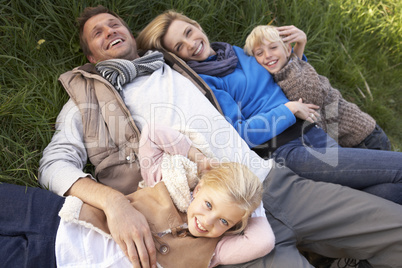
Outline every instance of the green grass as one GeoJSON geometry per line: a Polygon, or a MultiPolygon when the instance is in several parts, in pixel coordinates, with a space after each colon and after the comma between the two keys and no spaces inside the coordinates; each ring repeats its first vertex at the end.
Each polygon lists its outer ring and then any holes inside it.
{"type": "Polygon", "coordinates": [[[308,37],[308,42],[305,53],[319,73],[328,77],[334,87],[340,89],[345,98],[356,103],[365,111],[371,114],[388,134],[396,151],[402,151],[402,111],[400,107],[402,78],[402,2],[391,0],[384,1],[372,0],[292,0],[253,0],[211,0],[199,1],[177,0],[165,1],[149,0],[127,1],[40,0],[36,1],[20,0],[6,1],[0,0],[0,151],[0,181],[28,185],[37,185],[37,170],[41,153],[52,137],[57,114],[67,99],[67,95],[57,81],[58,76],[62,73],[86,62],[80,50],[75,20],[85,6],[104,5],[119,13],[129,24],[136,35],[151,19],[163,11],[172,8],[183,12],[200,23],[212,41],[223,41],[242,46],[247,35],[255,25],[272,22],[276,25],[294,25],[305,31],[308,37]],[[44,39],[43,43],[39,45],[38,41],[44,39]]]}

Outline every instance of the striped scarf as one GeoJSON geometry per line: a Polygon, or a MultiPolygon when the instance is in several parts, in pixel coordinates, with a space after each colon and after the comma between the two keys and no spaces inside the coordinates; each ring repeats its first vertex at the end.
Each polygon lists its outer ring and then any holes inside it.
{"type": "Polygon", "coordinates": [[[155,51],[148,51],[145,55],[132,61],[127,60],[123,59],[113,59],[102,61],[96,64],[96,68],[98,72],[116,88],[122,94],[122,86],[134,80],[136,77],[153,73],[156,70],[162,67],[164,62],[163,55],[161,52],[155,51]]]}

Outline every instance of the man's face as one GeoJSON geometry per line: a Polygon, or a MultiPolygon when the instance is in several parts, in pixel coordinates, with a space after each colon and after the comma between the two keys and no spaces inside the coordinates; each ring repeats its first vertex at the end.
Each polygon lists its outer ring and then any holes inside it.
{"type": "Polygon", "coordinates": [[[132,60],[138,57],[137,49],[135,40],[131,33],[122,23],[119,19],[112,15],[107,13],[102,13],[92,17],[85,23],[83,31],[83,36],[86,40],[91,54],[87,56],[88,60],[92,63],[96,63],[104,60],[117,58],[122,59],[132,60]]]}

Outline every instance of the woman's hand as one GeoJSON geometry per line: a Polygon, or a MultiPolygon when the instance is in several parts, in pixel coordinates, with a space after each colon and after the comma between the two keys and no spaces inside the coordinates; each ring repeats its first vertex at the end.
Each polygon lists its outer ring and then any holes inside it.
{"type": "Polygon", "coordinates": [[[295,42],[295,45],[293,49],[293,51],[297,56],[300,60],[302,58],[307,41],[307,37],[305,33],[303,31],[292,25],[290,26],[282,26],[277,28],[279,32],[280,36],[282,36],[283,41],[291,44],[295,42]]]}
{"type": "Polygon", "coordinates": [[[319,116],[319,113],[315,110],[319,109],[319,106],[312,104],[304,104],[301,98],[297,101],[291,101],[285,104],[286,108],[287,106],[295,116],[303,120],[313,123],[316,121],[319,116]]]}

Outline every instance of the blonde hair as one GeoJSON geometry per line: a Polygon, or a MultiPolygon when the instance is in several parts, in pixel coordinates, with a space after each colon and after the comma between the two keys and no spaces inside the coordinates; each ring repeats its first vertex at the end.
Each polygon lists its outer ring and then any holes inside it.
{"type": "Polygon", "coordinates": [[[195,26],[201,28],[199,24],[195,21],[180,13],[173,10],[168,10],[154,18],[145,28],[141,31],[136,39],[138,49],[145,50],[155,49],[167,51],[166,50],[163,43],[163,39],[167,32],[172,22],[176,20],[180,20],[186,22],[195,26]]]}
{"type": "Polygon", "coordinates": [[[238,205],[240,209],[244,210],[245,212],[240,222],[236,224],[229,230],[225,233],[237,234],[243,231],[247,225],[249,218],[253,211],[257,209],[261,202],[263,189],[262,184],[257,176],[244,165],[233,162],[227,162],[225,163],[221,163],[207,172],[201,177],[202,187],[208,187],[209,190],[219,193],[219,195],[227,199],[227,201],[238,205]]]}
{"type": "Polygon", "coordinates": [[[256,26],[248,36],[247,36],[244,48],[244,52],[249,56],[253,56],[253,48],[260,45],[264,43],[262,42],[265,40],[269,42],[279,42],[283,46],[286,51],[287,49],[287,44],[284,42],[279,34],[279,32],[276,27],[268,25],[259,25],[261,26],[256,26]]]}

